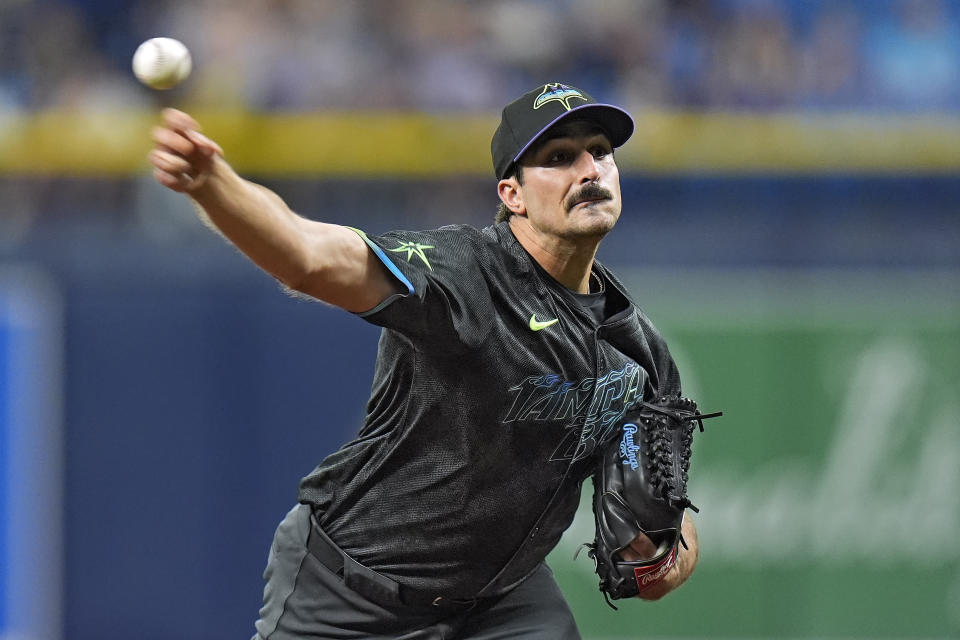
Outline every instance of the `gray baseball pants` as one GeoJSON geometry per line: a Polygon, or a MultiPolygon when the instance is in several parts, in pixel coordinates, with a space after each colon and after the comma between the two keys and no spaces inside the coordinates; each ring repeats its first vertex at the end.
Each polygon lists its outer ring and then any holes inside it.
{"type": "Polygon", "coordinates": [[[348,580],[355,588],[347,586],[343,571],[333,572],[311,536],[325,536],[312,521],[309,505],[298,505],[289,512],[276,531],[264,575],[264,601],[253,640],[309,640],[332,639],[357,640],[492,640],[496,639],[533,640],[579,640],[580,636],[568,605],[549,568],[543,563],[521,584],[503,596],[474,604],[455,603],[449,607],[409,606],[392,600],[397,584],[346,559],[348,580]]]}

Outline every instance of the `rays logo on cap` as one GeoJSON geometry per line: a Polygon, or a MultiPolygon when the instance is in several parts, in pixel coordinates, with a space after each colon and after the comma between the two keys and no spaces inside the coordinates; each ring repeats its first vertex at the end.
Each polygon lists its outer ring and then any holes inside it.
{"type": "Polygon", "coordinates": [[[566,85],[558,83],[551,83],[545,85],[543,90],[535,100],[533,108],[538,109],[544,105],[552,101],[556,101],[561,103],[567,111],[571,110],[570,100],[576,98],[588,103],[588,101],[579,91],[566,85]]]}

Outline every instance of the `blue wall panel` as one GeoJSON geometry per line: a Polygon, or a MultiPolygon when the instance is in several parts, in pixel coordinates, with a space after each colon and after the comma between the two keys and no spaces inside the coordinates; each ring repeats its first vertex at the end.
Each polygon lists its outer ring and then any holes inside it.
{"type": "Polygon", "coordinates": [[[9,553],[7,529],[11,519],[9,512],[10,470],[9,447],[11,425],[9,408],[10,400],[10,387],[8,377],[10,356],[8,347],[9,339],[9,328],[0,322],[0,637],[8,631],[7,610],[8,605],[9,553]]]}
{"type": "Polygon", "coordinates": [[[84,287],[68,305],[68,383],[67,620],[68,638],[135,637],[225,638],[250,636],[262,593],[261,577],[274,526],[295,502],[298,480],[357,430],[362,419],[379,330],[340,310],[292,299],[254,278],[247,287],[131,285],[84,287]]]}

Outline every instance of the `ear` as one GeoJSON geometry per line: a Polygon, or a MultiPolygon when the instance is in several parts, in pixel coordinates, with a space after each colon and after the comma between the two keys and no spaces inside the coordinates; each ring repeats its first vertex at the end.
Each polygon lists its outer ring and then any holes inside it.
{"type": "Polygon", "coordinates": [[[521,188],[519,183],[514,176],[503,180],[498,183],[498,194],[501,200],[507,208],[515,214],[522,215],[526,215],[526,207],[524,202],[521,188]]]}

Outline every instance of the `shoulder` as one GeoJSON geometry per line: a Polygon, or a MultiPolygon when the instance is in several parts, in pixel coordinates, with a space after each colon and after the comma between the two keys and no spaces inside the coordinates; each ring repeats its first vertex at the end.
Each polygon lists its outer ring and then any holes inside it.
{"type": "Polygon", "coordinates": [[[518,260],[525,262],[526,254],[506,225],[491,226],[481,229],[466,224],[455,224],[428,230],[412,231],[397,230],[388,232],[379,237],[379,244],[392,253],[403,253],[412,250],[417,251],[421,249],[427,254],[455,262],[478,264],[493,263],[500,265],[518,260]]]}
{"type": "Polygon", "coordinates": [[[452,254],[461,258],[471,255],[476,248],[484,245],[484,237],[481,231],[468,225],[449,225],[433,229],[421,230],[392,230],[371,238],[386,251],[397,254],[402,254],[409,251],[426,255],[452,254]]]}
{"type": "Polygon", "coordinates": [[[503,273],[511,270],[504,268],[506,252],[493,235],[467,225],[452,225],[429,230],[415,231],[392,231],[366,239],[384,264],[407,289],[407,295],[395,295],[362,316],[375,324],[396,330],[407,337],[428,336],[433,341],[445,335],[448,345],[473,345],[479,343],[489,331],[494,315],[490,311],[504,299],[503,273]]]}

